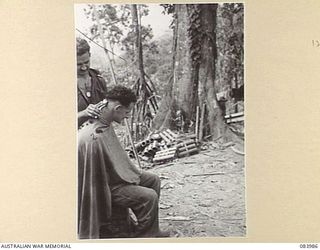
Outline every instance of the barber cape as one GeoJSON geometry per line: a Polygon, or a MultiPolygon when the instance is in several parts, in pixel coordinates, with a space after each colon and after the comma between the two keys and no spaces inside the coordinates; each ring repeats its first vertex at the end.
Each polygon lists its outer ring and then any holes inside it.
{"type": "Polygon", "coordinates": [[[103,124],[97,120],[90,120],[83,124],[81,129],[78,132],[78,234],[80,239],[94,239],[99,238],[100,227],[107,224],[111,216],[111,194],[109,186],[110,177],[110,173],[116,174],[118,179],[124,182],[134,184],[139,184],[140,180],[140,172],[131,161],[119,141],[112,126],[103,124]]]}

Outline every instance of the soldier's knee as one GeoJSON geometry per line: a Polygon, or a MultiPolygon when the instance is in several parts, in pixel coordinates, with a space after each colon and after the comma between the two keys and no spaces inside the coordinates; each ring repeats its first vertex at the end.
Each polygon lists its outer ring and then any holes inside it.
{"type": "Polygon", "coordinates": [[[143,198],[145,201],[153,203],[153,202],[157,202],[158,200],[158,196],[155,190],[151,189],[147,189],[149,190],[145,192],[143,196],[143,198]]]}

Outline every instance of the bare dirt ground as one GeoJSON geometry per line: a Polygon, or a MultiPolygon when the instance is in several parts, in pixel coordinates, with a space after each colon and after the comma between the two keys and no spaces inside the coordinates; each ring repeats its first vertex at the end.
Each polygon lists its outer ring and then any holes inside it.
{"type": "MultiPolygon", "coordinates": [[[[245,176],[244,155],[235,152],[232,148],[237,151],[244,152],[243,140],[233,145],[229,144],[220,144],[212,142],[208,142],[203,145],[201,151],[197,154],[175,160],[164,164],[151,166],[153,164],[141,161],[142,167],[147,170],[160,176],[161,182],[160,213],[159,211],[160,225],[161,229],[170,230],[173,237],[246,237],[246,231],[245,184],[245,176]]],[[[121,139],[125,133],[123,127],[119,126],[115,129],[121,139]]]]}
{"type": "MultiPolygon", "coordinates": [[[[208,148],[195,155],[179,159],[169,163],[155,166],[147,171],[158,174],[162,181],[161,187],[160,210],[160,224],[161,228],[170,230],[174,237],[242,237],[246,235],[245,185],[244,156],[234,152],[230,146],[225,148],[214,144],[207,144],[208,148]]],[[[235,144],[234,148],[239,149],[243,152],[243,146],[235,144]]]]}

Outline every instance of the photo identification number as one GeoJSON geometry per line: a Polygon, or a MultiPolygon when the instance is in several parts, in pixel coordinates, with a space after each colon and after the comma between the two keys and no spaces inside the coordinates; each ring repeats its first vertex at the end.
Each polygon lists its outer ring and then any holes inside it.
{"type": "Polygon", "coordinates": [[[305,249],[317,249],[318,248],[318,244],[300,244],[300,246],[299,244],[300,248],[305,249]]]}

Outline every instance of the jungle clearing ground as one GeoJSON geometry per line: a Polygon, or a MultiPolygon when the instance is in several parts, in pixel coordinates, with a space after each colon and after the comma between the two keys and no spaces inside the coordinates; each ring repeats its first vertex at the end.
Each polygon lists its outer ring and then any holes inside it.
{"type": "MultiPolygon", "coordinates": [[[[160,175],[161,181],[161,191],[159,215],[161,228],[170,230],[173,237],[246,237],[246,231],[245,186],[245,179],[244,156],[234,152],[230,147],[223,148],[219,147],[212,147],[213,143],[207,149],[202,151],[198,154],[178,159],[168,163],[155,166],[147,171],[160,175]]],[[[242,145],[236,145],[238,149],[242,145]]]]}
{"type": "MultiPolygon", "coordinates": [[[[243,140],[239,140],[233,145],[232,143],[222,144],[211,142],[204,142],[202,149],[198,154],[176,159],[170,162],[153,166],[148,162],[140,161],[143,168],[147,171],[157,174],[161,180],[161,194],[159,206],[160,229],[171,230],[171,237],[246,237],[245,174],[244,155],[235,152],[232,147],[238,151],[244,152],[243,140]]],[[[124,138],[125,132],[125,127],[120,125],[116,125],[115,129],[119,138],[124,138]]]]}

